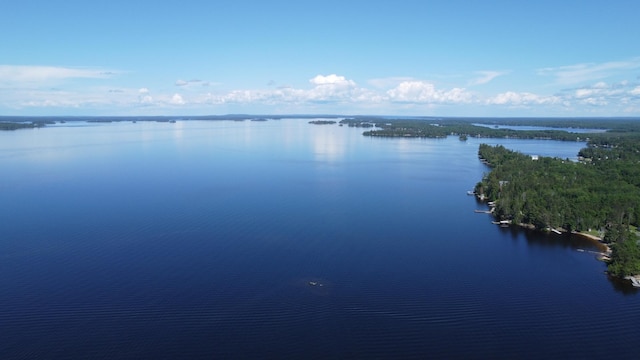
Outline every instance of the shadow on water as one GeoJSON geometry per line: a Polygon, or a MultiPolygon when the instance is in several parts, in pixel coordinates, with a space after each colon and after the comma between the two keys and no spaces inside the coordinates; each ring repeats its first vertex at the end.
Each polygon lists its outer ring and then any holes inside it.
{"type": "Polygon", "coordinates": [[[634,287],[629,280],[622,279],[608,275],[607,277],[609,281],[615,291],[624,295],[636,295],[639,293],[640,289],[634,287]]]}
{"type": "Polygon", "coordinates": [[[513,240],[517,240],[523,234],[527,242],[531,246],[549,248],[557,248],[581,250],[597,253],[606,251],[606,247],[598,241],[582,236],[574,234],[559,234],[542,232],[542,231],[528,229],[517,226],[500,227],[501,231],[510,235],[513,240]]]}
{"type": "MultiPolygon", "coordinates": [[[[589,253],[594,255],[594,261],[598,261],[598,255],[607,251],[607,247],[599,241],[575,234],[561,234],[547,233],[535,230],[527,229],[516,226],[500,227],[501,231],[509,234],[514,242],[523,234],[528,246],[552,249],[570,249],[589,253]]],[[[615,291],[624,295],[638,295],[640,292],[640,288],[635,288],[629,280],[622,279],[608,275],[605,275],[615,291]]]]}

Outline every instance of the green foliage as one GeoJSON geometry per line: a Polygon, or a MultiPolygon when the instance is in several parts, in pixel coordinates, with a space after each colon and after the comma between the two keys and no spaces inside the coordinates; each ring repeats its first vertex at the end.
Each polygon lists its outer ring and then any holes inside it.
{"type": "Polygon", "coordinates": [[[612,247],[612,252],[611,261],[608,266],[608,270],[611,275],[622,277],[640,274],[640,246],[635,235],[631,235],[627,240],[616,242],[612,247]]]}
{"type": "MultiPolygon", "coordinates": [[[[353,127],[375,127],[376,129],[367,131],[362,134],[366,136],[389,137],[410,137],[439,138],[451,135],[459,136],[463,139],[469,137],[492,138],[550,139],[569,141],[583,140],[584,135],[558,130],[531,130],[525,131],[500,128],[494,128],[486,126],[477,126],[478,123],[489,124],[493,119],[463,118],[429,119],[388,119],[377,117],[358,117],[341,120],[341,123],[353,127]]],[[[510,121],[501,119],[502,124],[510,121]]],[[[601,126],[593,126],[598,128],[601,126]]]]}
{"type": "Polygon", "coordinates": [[[523,131],[507,129],[498,129],[474,125],[468,120],[448,119],[444,121],[426,120],[395,120],[354,118],[342,120],[341,123],[354,127],[376,127],[376,129],[367,131],[362,134],[366,136],[383,137],[410,137],[433,138],[442,138],[451,135],[459,136],[462,140],[470,137],[493,138],[549,139],[576,141],[580,138],[579,134],[556,130],[541,130],[523,131]]]}
{"type": "Polygon", "coordinates": [[[44,123],[38,123],[32,122],[28,123],[16,122],[0,122],[0,130],[13,130],[31,128],[35,128],[44,126],[44,123]]]}
{"type": "Polygon", "coordinates": [[[479,156],[494,168],[476,188],[476,192],[485,195],[490,201],[496,201],[495,214],[502,218],[532,224],[539,228],[561,228],[580,231],[608,227],[612,224],[638,224],[635,216],[640,210],[640,188],[635,184],[639,181],[636,177],[635,164],[624,161],[618,161],[613,165],[596,165],[592,163],[574,162],[557,158],[540,157],[537,161],[524,154],[511,151],[501,146],[494,147],[482,144],[479,149],[479,156]]]}
{"type": "Polygon", "coordinates": [[[604,242],[612,244],[612,256],[607,268],[610,274],[621,277],[640,274],[640,248],[637,237],[630,229],[632,225],[638,226],[640,209],[640,134],[633,137],[601,137],[597,143],[579,151],[585,161],[575,162],[554,158],[542,157],[537,160],[523,154],[511,151],[501,146],[479,145],[479,157],[493,168],[475,188],[476,193],[483,194],[490,200],[496,202],[495,215],[503,219],[510,219],[515,222],[533,224],[537,229],[554,228],[581,231],[606,228],[604,242]]]}
{"type": "Polygon", "coordinates": [[[336,121],[332,120],[313,120],[308,122],[310,124],[321,125],[325,125],[336,124],[336,121]]]}

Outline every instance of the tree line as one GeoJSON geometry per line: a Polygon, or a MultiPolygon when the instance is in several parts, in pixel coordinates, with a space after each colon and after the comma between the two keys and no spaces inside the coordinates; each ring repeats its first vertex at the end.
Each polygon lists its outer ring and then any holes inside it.
{"type": "Polygon", "coordinates": [[[580,161],[576,162],[565,159],[546,157],[535,158],[500,146],[480,145],[478,155],[493,168],[475,187],[475,192],[495,202],[494,215],[502,220],[510,220],[515,223],[529,224],[538,229],[563,229],[567,231],[588,231],[595,229],[604,232],[604,242],[611,243],[613,251],[608,271],[614,275],[621,276],[640,274],[640,251],[635,230],[639,223],[640,216],[640,155],[637,148],[640,137],[636,137],[636,142],[619,141],[612,138],[605,142],[593,143],[580,151],[580,161]]]}
{"type": "Polygon", "coordinates": [[[398,137],[443,138],[451,135],[463,137],[492,138],[542,139],[568,141],[586,141],[587,134],[572,133],[560,130],[517,130],[474,125],[474,119],[421,120],[409,119],[396,119],[392,120],[377,118],[364,118],[350,118],[339,121],[342,124],[351,127],[374,128],[363,132],[363,136],[380,137],[398,137]]]}

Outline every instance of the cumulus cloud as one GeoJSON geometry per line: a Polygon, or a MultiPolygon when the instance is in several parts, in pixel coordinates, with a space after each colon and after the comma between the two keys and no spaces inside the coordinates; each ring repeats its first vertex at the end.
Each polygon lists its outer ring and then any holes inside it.
{"type": "Polygon", "coordinates": [[[357,95],[361,91],[353,80],[346,79],[344,76],[339,76],[335,74],[325,76],[323,75],[318,75],[308,81],[315,86],[312,89],[304,91],[292,93],[302,101],[321,102],[331,102],[354,101],[357,95]]]}
{"type": "Polygon", "coordinates": [[[394,88],[387,91],[386,93],[390,101],[395,102],[420,103],[449,103],[449,104],[470,102],[472,96],[463,88],[454,88],[450,90],[440,90],[436,89],[434,84],[421,81],[404,81],[394,88]]]}
{"type": "Polygon", "coordinates": [[[463,88],[456,88],[444,90],[435,88],[431,83],[419,81],[403,81],[395,87],[385,92],[379,92],[357,86],[355,82],[344,77],[333,74],[328,76],[320,75],[308,80],[314,86],[309,89],[301,89],[290,87],[285,87],[263,90],[235,90],[221,94],[214,94],[208,93],[195,101],[205,102],[211,104],[260,104],[273,105],[284,104],[304,106],[306,104],[348,104],[368,106],[376,106],[386,103],[439,104],[456,104],[469,103],[475,101],[474,96],[463,88]]]}
{"type": "Polygon", "coordinates": [[[309,80],[312,84],[317,85],[332,85],[351,86],[355,86],[355,82],[351,80],[347,80],[344,76],[339,76],[335,74],[332,74],[327,76],[319,75],[309,80]]]}
{"type": "Polygon", "coordinates": [[[573,89],[565,90],[564,95],[568,100],[574,101],[578,104],[593,106],[608,106],[612,104],[627,104],[639,101],[635,97],[640,94],[640,86],[635,86],[627,81],[623,81],[615,83],[608,83],[600,81],[594,84],[573,89]]]}
{"type": "Polygon", "coordinates": [[[145,105],[149,105],[154,103],[154,101],[153,97],[149,94],[150,92],[148,88],[144,87],[137,90],[138,94],[138,95],[137,99],[139,104],[145,105]]]}
{"type": "Polygon", "coordinates": [[[170,104],[177,105],[184,105],[185,103],[185,102],[181,95],[176,93],[171,97],[170,104]]]}
{"type": "Polygon", "coordinates": [[[139,96],[139,103],[145,105],[153,104],[154,102],[153,97],[149,95],[139,96]]]}
{"type": "Polygon", "coordinates": [[[630,109],[637,109],[640,104],[640,86],[624,81],[612,83],[608,83],[604,81],[598,81],[590,85],[573,88],[565,89],[554,95],[542,95],[526,92],[519,92],[507,91],[486,99],[486,104],[491,105],[500,105],[510,107],[514,107],[531,108],[535,106],[544,107],[548,110],[555,106],[560,106],[573,110],[591,108],[599,108],[599,111],[607,111],[606,115],[610,115],[614,113],[626,112],[630,109]]]}
{"type": "Polygon", "coordinates": [[[209,103],[218,104],[229,104],[233,103],[240,104],[257,103],[269,105],[286,104],[300,105],[304,104],[321,103],[341,103],[365,101],[367,90],[357,87],[355,82],[344,77],[333,74],[328,76],[318,75],[308,81],[313,85],[310,89],[299,89],[291,87],[280,87],[263,90],[234,90],[224,94],[215,94],[208,93],[203,99],[209,103]]]}
{"type": "Polygon", "coordinates": [[[235,90],[225,94],[217,95],[208,94],[207,101],[216,104],[246,104],[257,103],[270,105],[281,104],[300,104],[309,101],[309,91],[305,90],[290,88],[278,88],[280,89],[262,90],[235,90]]]}
{"type": "Polygon", "coordinates": [[[525,92],[515,92],[509,91],[497,95],[487,100],[487,104],[498,105],[520,106],[531,105],[554,104],[562,103],[562,99],[556,96],[541,96],[536,94],[525,92]]]}
{"type": "MultiPolygon", "coordinates": [[[[266,88],[256,89],[251,88],[227,90],[207,88],[208,82],[196,79],[190,80],[179,79],[174,82],[174,91],[143,87],[116,87],[112,84],[86,86],[86,82],[81,82],[82,88],[69,86],[75,84],[35,83],[22,86],[5,83],[7,78],[16,79],[65,79],[87,77],[104,78],[113,75],[109,71],[63,68],[36,76],[34,72],[24,75],[7,76],[8,67],[0,67],[0,105],[7,109],[18,109],[44,107],[91,109],[95,107],[109,111],[113,109],[159,109],[193,111],[214,111],[217,107],[250,112],[254,109],[267,109],[267,111],[334,112],[344,111],[365,113],[369,110],[388,113],[410,109],[433,109],[447,104],[447,110],[441,115],[469,113],[470,109],[482,111],[481,106],[494,106],[494,111],[505,109],[535,109],[541,113],[553,109],[560,111],[586,109],[591,115],[597,112],[607,115],[640,109],[640,82],[636,79],[612,83],[604,79],[592,80],[589,85],[566,87],[552,95],[529,92],[503,91],[494,95],[483,95],[460,86],[443,86],[437,83],[406,77],[391,77],[368,80],[365,86],[360,86],[353,80],[338,74],[320,74],[308,79],[307,85],[302,87],[284,86],[274,86],[277,82],[271,81],[266,88]]],[[[486,84],[507,73],[503,71],[479,71],[474,74],[478,76],[465,84],[470,85],[486,84]]],[[[464,84],[466,79],[456,75],[457,80],[464,84]]],[[[556,76],[548,69],[548,75],[556,76]]]]}

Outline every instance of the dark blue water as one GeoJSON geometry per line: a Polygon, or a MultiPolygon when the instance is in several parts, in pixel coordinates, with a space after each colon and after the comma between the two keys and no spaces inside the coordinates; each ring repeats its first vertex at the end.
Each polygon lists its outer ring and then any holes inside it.
{"type": "Polygon", "coordinates": [[[305,119],[264,122],[182,121],[175,123],[119,123],[56,127],[0,133],[0,219],[0,358],[560,358],[633,357],[640,328],[639,295],[625,284],[610,281],[604,273],[605,265],[594,258],[597,246],[585,240],[496,227],[489,216],[472,212],[484,206],[466,194],[488,169],[476,159],[479,142],[502,143],[519,151],[573,158],[583,144],[542,141],[430,139],[387,139],[363,137],[359,128],[309,125],[305,119]]]}

